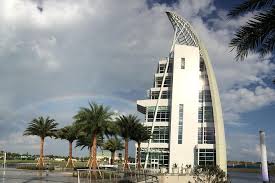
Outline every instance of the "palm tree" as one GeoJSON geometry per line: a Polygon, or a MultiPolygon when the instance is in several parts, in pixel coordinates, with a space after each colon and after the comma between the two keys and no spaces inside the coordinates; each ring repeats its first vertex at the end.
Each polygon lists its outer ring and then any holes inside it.
{"type": "Polygon", "coordinates": [[[34,118],[28,125],[28,126],[24,132],[23,136],[24,135],[32,135],[39,136],[40,138],[40,157],[38,161],[37,166],[41,169],[43,168],[44,164],[43,153],[44,155],[44,142],[46,137],[55,137],[57,132],[57,127],[58,123],[56,123],[54,119],[50,119],[50,117],[47,117],[46,119],[42,117],[37,117],[39,118],[34,118]]]}
{"type": "MultiPolygon", "coordinates": [[[[82,150],[87,147],[89,151],[89,157],[92,157],[92,145],[91,141],[92,135],[90,134],[85,133],[80,131],[80,132],[77,139],[76,143],[76,147],[80,147],[81,149],[82,150]]],[[[103,140],[104,140],[103,136],[100,135],[100,137],[98,134],[97,139],[97,147],[102,147],[103,145],[103,140]]],[[[90,166],[91,159],[89,159],[87,163],[87,166],[90,166]]]]}
{"type": "Polygon", "coordinates": [[[57,136],[58,138],[67,140],[69,143],[69,156],[68,161],[66,167],[71,168],[75,167],[74,166],[72,159],[72,146],[73,142],[77,139],[79,130],[76,126],[77,125],[71,125],[69,126],[65,126],[65,127],[58,130],[57,136]]]}
{"type": "Polygon", "coordinates": [[[254,53],[258,53],[262,56],[268,55],[266,54],[271,53],[275,50],[275,4],[274,0],[247,0],[232,9],[228,14],[228,18],[234,18],[245,13],[249,12],[253,12],[258,11],[251,19],[247,21],[247,23],[239,28],[236,32],[234,37],[230,43],[230,47],[237,50],[236,60],[243,60],[247,56],[249,52],[254,53]]]}
{"type": "Polygon", "coordinates": [[[139,171],[141,168],[141,147],[140,149],[141,142],[142,142],[146,141],[150,139],[150,135],[146,127],[145,128],[142,124],[138,123],[135,128],[134,131],[134,133],[132,135],[132,140],[136,141],[138,146],[137,151],[138,151],[137,154],[137,159],[138,163],[137,165],[139,171]]]}
{"type": "Polygon", "coordinates": [[[103,144],[103,149],[108,150],[111,152],[111,165],[115,164],[114,163],[115,157],[115,151],[124,149],[124,144],[122,144],[121,140],[115,137],[108,139],[108,141],[103,144]]]}
{"type": "Polygon", "coordinates": [[[112,119],[112,117],[113,113],[111,112],[109,107],[104,107],[103,105],[99,105],[95,103],[90,103],[89,101],[89,107],[87,108],[82,107],[79,111],[74,117],[76,121],[76,124],[80,126],[82,131],[87,135],[91,135],[90,143],[92,148],[91,149],[90,163],[89,165],[90,169],[92,166],[93,170],[95,170],[97,166],[96,158],[97,148],[97,137],[100,136],[104,136],[102,135],[106,133],[106,131],[108,124],[112,119]]]}
{"type": "Polygon", "coordinates": [[[117,124],[119,128],[120,131],[119,132],[120,136],[123,137],[124,141],[125,141],[124,146],[125,144],[124,162],[124,167],[127,171],[129,169],[128,160],[128,145],[130,138],[131,140],[131,135],[132,135],[134,131],[133,130],[138,123],[139,121],[138,117],[133,115],[124,116],[126,115],[122,115],[117,118],[117,124]]]}

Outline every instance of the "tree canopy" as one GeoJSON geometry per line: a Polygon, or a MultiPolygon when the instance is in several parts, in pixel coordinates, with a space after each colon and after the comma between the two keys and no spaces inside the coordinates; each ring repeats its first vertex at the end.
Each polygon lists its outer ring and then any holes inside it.
{"type": "Polygon", "coordinates": [[[48,117],[45,118],[41,116],[41,117],[36,118],[31,121],[25,131],[23,135],[34,135],[38,136],[42,138],[51,137],[55,137],[57,134],[57,129],[58,123],[55,122],[55,120],[48,117]]]}

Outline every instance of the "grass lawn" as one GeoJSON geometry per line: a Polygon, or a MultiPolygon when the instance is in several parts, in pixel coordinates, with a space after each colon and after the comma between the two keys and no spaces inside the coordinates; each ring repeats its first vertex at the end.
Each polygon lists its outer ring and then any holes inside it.
{"type": "MultiPolygon", "coordinates": [[[[60,161],[62,162],[58,161],[50,160],[45,160],[45,163],[49,163],[49,165],[54,166],[58,166],[62,168],[66,168],[65,167],[67,163],[66,161],[60,161]]],[[[36,164],[37,162],[37,160],[7,160],[6,164],[7,163],[8,164],[12,164],[27,163],[32,163],[36,164]]],[[[76,167],[85,167],[87,163],[87,161],[81,162],[78,161],[74,163],[76,167]]],[[[1,159],[0,164],[3,164],[3,160],[2,161],[1,159]]]]}

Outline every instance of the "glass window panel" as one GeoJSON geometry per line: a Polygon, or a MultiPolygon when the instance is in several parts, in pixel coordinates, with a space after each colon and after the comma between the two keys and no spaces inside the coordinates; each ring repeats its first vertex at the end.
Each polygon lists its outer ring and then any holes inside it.
{"type": "MultiPolygon", "coordinates": [[[[155,143],[168,143],[169,139],[169,128],[166,126],[156,126],[154,129],[154,131],[152,137],[152,142],[155,143]]],[[[146,128],[150,130],[147,131],[151,131],[151,129],[152,127],[148,127],[146,128]]]]}
{"type": "Polygon", "coordinates": [[[198,149],[200,150],[196,151],[197,155],[196,153],[196,158],[199,162],[199,165],[205,166],[208,165],[215,165],[216,163],[215,153],[215,149],[198,149]],[[200,153],[202,152],[207,152],[205,153],[200,153]]]}
{"type": "Polygon", "coordinates": [[[183,126],[183,104],[179,104],[179,117],[178,132],[178,144],[182,144],[182,140],[183,126]]]}
{"type": "MultiPolygon", "coordinates": [[[[164,73],[165,71],[166,64],[159,64],[158,73],[164,73]]],[[[171,62],[168,67],[168,71],[166,72],[171,73],[173,70],[173,66],[171,62]]]]}

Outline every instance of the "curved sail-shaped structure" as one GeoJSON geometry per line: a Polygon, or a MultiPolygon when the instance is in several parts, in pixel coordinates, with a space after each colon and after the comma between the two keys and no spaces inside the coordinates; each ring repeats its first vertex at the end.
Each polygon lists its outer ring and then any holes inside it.
{"type": "Polygon", "coordinates": [[[142,143],[143,160],[146,168],[158,168],[165,165],[171,173],[174,166],[185,168],[187,164],[192,166],[201,165],[218,165],[227,173],[226,147],[222,112],[218,88],[215,76],[207,51],[190,24],[183,18],[172,12],[166,12],[168,17],[171,22],[174,29],[174,41],[168,58],[159,61],[158,68],[154,78],[154,86],[148,91],[148,99],[137,101],[137,107],[139,112],[145,114],[145,124],[152,135],[152,139],[147,143],[142,143]]]}

